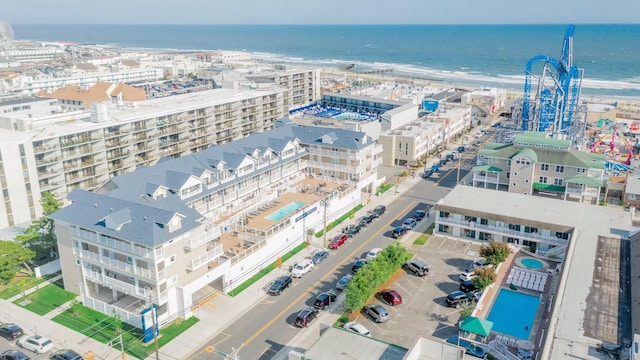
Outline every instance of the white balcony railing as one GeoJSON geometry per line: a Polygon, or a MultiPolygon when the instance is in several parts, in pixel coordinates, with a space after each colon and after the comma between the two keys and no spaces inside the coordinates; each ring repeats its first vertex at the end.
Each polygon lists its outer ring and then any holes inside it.
{"type": "Polygon", "coordinates": [[[89,279],[100,284],[120,291],[130,295],[136,295],[146,299],[153,293],[148,289],[131,284],[117,279],[110,276],[106,276],[101,273],[94,271],[85,269],[83,272],[86,279],[89,279]]]}
{"type": "Polygon", "coordinates": [[[148,269],[133,265],[133,264],[108,257],[99,254],[91,251],[85,250],[79,250],[79,254],[84,258],[90,260],[95,261],[108,266],[114,268],[121,270],[125,272],[133,274],[147,278],[157,280],[160,275],[148,269]]]}
{"type": "Polygon", "coordinates": [[[449,217],[438,217],[436,222],[441,224],[461,227],[465,229],[482,231],[497,235],[518,238],[524,240],[532,241],[559,246],[566,245],[568,244],[568,240],[562,239],[549,235],[544,235],[537,233],[525,233],[527,232],[513,230],[505,227],[501,227],[490,225],[484,225],[474,222],[470,222],[449,217]]]}
{"type": "Polygon", "coordinates": [[[209,263],[210,262],[214,261],[223,254],[223,247],[220,243],[214,247],[214,248],[199,256],[193,259],[187,263],[187,270],[192,271],[196,270],[196,269],[209,263]]]}
{"type": "Polygon", "coordinates": [[[220,226],[212,226],[207,228],[208,230],[203,233],[199,235],[195,236],[189,238],[184,241],[184,248],[191,251],[220,237],[221,235],[220,226]]]}

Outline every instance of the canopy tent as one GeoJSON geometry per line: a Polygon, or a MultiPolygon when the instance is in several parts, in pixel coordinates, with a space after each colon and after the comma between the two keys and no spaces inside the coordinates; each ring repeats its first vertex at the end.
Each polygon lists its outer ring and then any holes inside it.
{"type": "Polygon", "coordinates": [[[493,326],[493,322],[486,320],[470,316],[467,316],[463,321],[460,326],[460,330],[476,334],[485,337],[489,335],[493,326]]]}

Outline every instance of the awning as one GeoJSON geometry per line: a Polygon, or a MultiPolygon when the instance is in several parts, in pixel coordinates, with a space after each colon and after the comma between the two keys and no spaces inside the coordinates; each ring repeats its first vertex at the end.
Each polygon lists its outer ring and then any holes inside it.
{"type": "Polygon", "coordinates": [[[479,166],[475,166],[471,169],[474,171],[482,171],[498,173],[502,172],[502,169],[488,165],[477,165],[479,166]]]}
{"type": "Polygon", "coordinates": [[[576,184],[592,186],[601,187],[604,185],[602,180],[600,180],[593,178],[585,176],[578,176],[574,177],[566,178],[565,181],[567,183],[574,183],[576,184]]]}
{"type": "Polygon", "coordinates": [[[486,320],[470,316],[467,316],[463,321],[460,326],[460,330],[476,334],[485,337],[489,335],[493,326],[493,322],[486,320]]]}

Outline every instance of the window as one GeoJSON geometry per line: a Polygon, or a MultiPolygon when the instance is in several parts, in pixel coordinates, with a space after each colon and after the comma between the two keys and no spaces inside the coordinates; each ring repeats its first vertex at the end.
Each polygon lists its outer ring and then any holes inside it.
{"type": "Polygon", "coordinates": [[[558,165],[555,168],[555,172],[559,173],[563,173],[564,171],[564,166],[558,165]]]}
{"type": "Polygon", "coordinates": [[[518,172],[514,172],[513,174],[514,178],[516,176],[518,176],[518,172]]]}
{"type": "Polygon", "coordinates": [[[524,228],[525,233],[537,233],[538,231],[538,229],[534,227],[525,226],[525,230],[524,228]]]}
{"type": "Polygon", "coordinates": [[[443,218],[447,218],[451,215],[448,212],[440,211],[439,217],[443,218]]]}
{"type": "Polygon", "coordinates": [[[521,230],[521,226],[518,224],[509,224],[508,227],[511,230],[519,231],[521,230]]]}
{"type": "Polygon", "coordinates": [[[127,263],[131,264],[132,262],[133,264],[133,260],[132,257],[128,256],[127,257],[127,263]]]}
{"type": "Polygon", "coordinates": [[[519,243],[519,239],[518,238],[508,237],[507,239],[507,243],[513,243],[517,244],[519,243]]]}
{"type": "Polygon", "coordinates": [[[488,225],[488,219],[481,218],[480,220],[480,224],[483,225],[488,225]]]}
{"type": "Polygon", "coordinates": [[[562,186],[563,184],[563,179],[561,178],[554,178],[554,185],[562,186]]]}
{"type": "Polygon", "coordinates": [[[177,256],[174,255],[170,256],[169,261],[170,264],[174,263],[176,261],[176,257],[177,256]]]}
{"type": "Polygon", "coordinates": [[[506,178],[509,179],[511,174],[509,173],[511,172],[507,172],[506,174],[506,178]]]}
{"type": "Polygon", "coordinates": [[[543,183],[544,184],[548,183],[548,178],[545,176],[540,176],[539,179],[539,183],[543,183]]]}
{"type": "Polygon", "coordinates": [[[512,183],[512,186],[515,186],[513,187],[517,186],[517,183],[513,182],[515,183],[512,183]]]}
{"type": "Polygon", "coordinates": [[[586,168],[576,168],[576,173],[584,173],[586,172],[586,168]]]}
{"type": "Polygon", "coordinates": [[[75,261],[76,265],[79,266],[81,265],[81,263],[80,259],[76,258],[75,261]]]}
{"type": "Polygon", "coordinates": [[[549,169],[549,164],[540,164],[540,170],[543,171],[548,171],[549,169]]]}

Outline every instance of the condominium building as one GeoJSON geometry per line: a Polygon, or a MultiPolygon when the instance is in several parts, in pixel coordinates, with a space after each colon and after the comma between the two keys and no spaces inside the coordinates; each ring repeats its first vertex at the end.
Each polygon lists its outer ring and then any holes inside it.
{"type": "Polygon", "coordinates": [[[276,84],[284,89],[283,95],[284,101],[285,111],[308,105],[317,101],[321,96],[321,83],[320,79],[321,73],[321,69],[286,69],[288,70],[270,71],[263,71],[245,75],[247,79],[255,83],[259,83],[276,84]]]}
{"type": "Polygon", "coordinates": [[[283,116],[282,90],[243,90],[218,89],[149,100],[117,106],[103,103],[95,104],[90,112],[82,111],[36,117],[22,114],[0,114],[0,167],[6,170],[0,178],[0,187],[6,190],[0,203],[0,229],[29,221],[42,215],[38,201],[40,192],[49,191],[63,199],[71,190],[77,188],[93,190],[106,182],[109,178],[133,171],[139,166],[151,166],[164,157],[179,157],[204,150],[212,145],[226,143],[273,128],[275,121],[283,116]],[[10,169],[23,169],[23,171],[7,171],[10,169]]]}
{"type": "MultiPolygon", "coordinates": [[[[316,132],[317,141],[324,141],[323,129],[314,129],[292,125],[286,125],[176,159],[169,159],[111,179],[96,191],[74,190],[68,196],[70,204],[52,215],[55,223],[65,289],[81,294],[84,305],[110,315],[117,312],[125,322],[141,327],[140,316],[150,297],[159,307],[159,322],[164,324],[177,317],[190,318],[195,305],[203,297],[216,291],[230,291],[293,248],[313,238],[307,234],[317,232],[323,224],[338,217],[361,202],[361,191],[347,182],[337,182],[310,176],[312,161],[308,160],[316,148],[303,145],[298,134],[316,132]]],[[[332,139],[333,153],[327,156],[347,159],[353,156],[364,162],[374,145],[362,132],[330,132],[334,135],[347,136],[351,139],[332,139]]]]}
{"type": "Polygon", "coordinates": [[[605,170],[605,157],[601,154],[593,154],[572,149],[570,140],[553,139],[547,138],[545,133],[533,132],[526,132],[514,137],[512,142],[507,144],[488,143],[478,151],[477,164],[473,169],[473,186],[501,190],[529,195],[538,194],[563,199],[574,199],[593,203],[597,203],[601,189],[606,185],[607,177],[605,170]]]}

